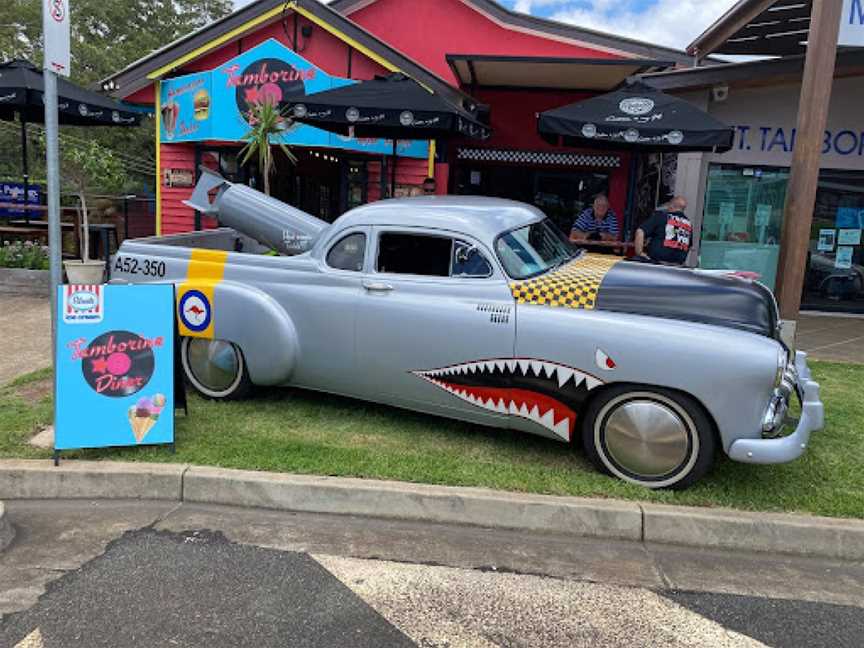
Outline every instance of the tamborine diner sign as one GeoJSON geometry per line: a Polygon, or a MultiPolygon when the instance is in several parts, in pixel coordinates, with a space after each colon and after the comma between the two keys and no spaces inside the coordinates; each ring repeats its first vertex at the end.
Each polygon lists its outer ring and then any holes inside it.
{"type": "MultiPolygon", "coordinates": [[[[172,78],[161,83],[160,107],[161,125],[160,136],[163,143],[210,141],[243,141],[250,128],[250,109],[256,102],[269,101],[284,111],[290,103],[309,94],[353,84],[358,81],[330,75],[276,40],[269,39],[211,70],[172,78]]],[[[388,155],[392,153],[392,141],[375,138],[354,138],[329,133],[320,129],[285,119],[281,135],[272,137],[273,142],[295,145],[339,148],[388,155]]],[[[404,157],[427,158],[428,143],[423,141],[398,140],[397,154],[404,157]]]]}
{"type": "Polygon", "coordinates": [[[67,285],[58,287],[58,325],[56,355],[56,390],[55,451],[82,448],[163,444],[174,443],[174,291],[172,285],[117,286],[105,285],[67,285]]]}

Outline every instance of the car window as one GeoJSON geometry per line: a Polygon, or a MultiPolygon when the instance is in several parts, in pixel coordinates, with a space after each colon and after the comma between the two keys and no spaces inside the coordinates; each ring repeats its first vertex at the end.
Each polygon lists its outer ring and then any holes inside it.
{"type": "Polygon", "coordinates": [[[524,279],[541,274],[570,260],[576,252],[555,225],[547,219],[542,221],[510,231],[502,235],[496,240],[495,249],[501,262],[509,276],[515,279],[524,279]]]}
{"type": "Polygon", "coordinates": [[[345,270],[359,272],[363,270],[365,256],[366,240],[366,235],[363,233],[353,233],[343,238],[333,245],[327,255],[326,259],[327,265],[335,269],[345,270]]]}
{"type": "Polygon", "coordinates": [[[454,246],[452,276],[462,278],[484,278],[492,276],[492,268],[489,262],[480,250],[475,246],[469,243],[462,241],[455,241],[454,246]]]}
{"type": "Polygon", "coordinates": [[[452,245],[452,239],[445,237],[398,233],[382,233],[379,239],[378,258],[376,268],[378,272],[447,277],[450,276],[452,245]]]}

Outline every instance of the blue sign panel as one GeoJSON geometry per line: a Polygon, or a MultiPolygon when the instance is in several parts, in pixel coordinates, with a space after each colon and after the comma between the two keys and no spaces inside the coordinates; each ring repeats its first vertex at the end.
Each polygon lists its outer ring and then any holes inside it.
{"type": "Polygon", "coordinates": [[[110,285],[76,286],[59,286],[57,295],[58,321],[56,360],[56,389],[55,450],[174,443],[174,287],[169,285],[114,286],[110,285]]]}
{"type": "MultiPolygon", "coordinates": [[[[9,182],[2,182],[0,185],[0,203],[18,203],[23,204],[25,200],[23,183],[9,182]]],[[[28,185],[26,200],[26,204],[36,205],[40,204],[41,185],[28,185]]],[[[0,217],[9,217],[13,216],[18,217],[28,214],[35,216],[35,212],[27,212],[23,209],[5,208],[0,208],[0,217]]]]}
{"type": "MultiPolygon", "coordinates": [[[[249,110],[256,102],[272,101],[283,109],[290,103],[309,94],[358,83],[354,80],[331,76],[276,40],[270,39],[210,71],[173,78],[162,83],[161,100],[161,137],[165,143],[216,140],[242,142],[250,129],[249,110]]],[[[339,136],[317,128],[287,121],[284,134],[272,141],[290,145],[340,148],[375,154],[392,155],[392,141],[381,139],[359,139],[339,136]]],[[[428,141],[398,141],[397,154],[406,157],[426,158],[428,154],[428,141]]]]}

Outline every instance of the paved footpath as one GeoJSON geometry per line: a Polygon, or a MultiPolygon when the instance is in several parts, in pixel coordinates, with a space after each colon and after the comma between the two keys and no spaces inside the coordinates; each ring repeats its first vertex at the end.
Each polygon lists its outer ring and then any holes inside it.
{"type": "Polygon", "coordinates": [[[47,297],[10,294],[0,292],[0,358],[0,387],[20,375],[50,366],[51,360],[50,306],[47,297]]]}
{"type": "Polygon", "coordinates": [[[474,527],[147,501],[18,501],[6,502],[17,535],[0,560],[0,646],[22,648],[81,646],[376,646],[465,647],[620,646],[855,646],[864,634],[864,564],[752,555],[474,527]]]}

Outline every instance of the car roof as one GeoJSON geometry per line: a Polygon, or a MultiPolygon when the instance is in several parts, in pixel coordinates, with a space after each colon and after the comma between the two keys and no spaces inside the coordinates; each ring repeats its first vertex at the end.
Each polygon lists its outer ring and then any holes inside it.
{"type": "Polygon", "coordinates": [[[546,217],[542,211],[528,204],[505,199],[475,196],[420,196],[416,197],[385,200],[364,205],[348,212],[336,221],[334,230],[342,230],[349,227],[367,226],[422,227],[448,230],[472,236],[491,247],[495,238],[503,232],[541,220],[546,217]]]}

